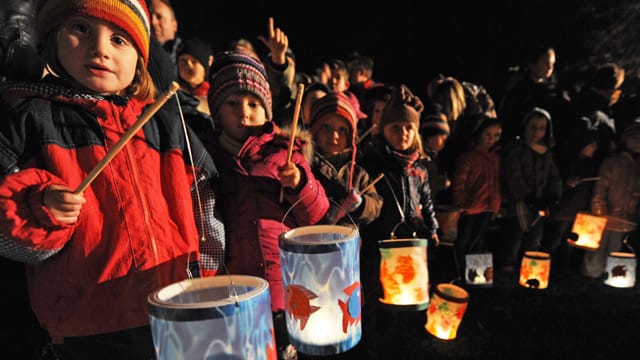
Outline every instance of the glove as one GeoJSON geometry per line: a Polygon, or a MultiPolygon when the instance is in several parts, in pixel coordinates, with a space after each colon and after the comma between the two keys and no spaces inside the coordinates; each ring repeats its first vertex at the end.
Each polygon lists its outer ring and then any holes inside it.
{"type": "Polygon", "coordinates": [[[349,194],[340,201],[341,206],[346,210],[346,212],[350,213],[354,211],[361,205],[363,201],[362,196],[357,189],[352,189],[349,194]]]}

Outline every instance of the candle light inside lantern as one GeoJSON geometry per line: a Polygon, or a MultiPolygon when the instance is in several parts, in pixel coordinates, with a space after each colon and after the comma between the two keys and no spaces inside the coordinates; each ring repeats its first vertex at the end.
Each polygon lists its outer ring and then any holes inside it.
{"type": "Polygon", "coordinates": [[[607,222],[607,218],[603,216],[599,216],[585,213],[577,213],[571,231],[577,238],[567,240],[568,244],[572,246],[592,251],[599,248],[603,232],[604,232],[607,222]]]}

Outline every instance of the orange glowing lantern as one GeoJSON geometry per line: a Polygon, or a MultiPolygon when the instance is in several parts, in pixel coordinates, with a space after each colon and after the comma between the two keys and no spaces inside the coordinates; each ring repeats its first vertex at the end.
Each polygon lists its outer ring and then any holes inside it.
{"type": "Polygon", "coordinates": [[[551,263],[551,259],[550,254],[540,251],[526,251],[522,259],[519,280],[520,285],[527,288],[540,289],[547,289],[549,282],[549,278],[551,263]]]}
{"type": "Polygon", "coordinates": [[[593,251],[599,248],[602,236],[607,224],[607,217],[584,213],[577,213],[573,224],[571,232],[578,236],[576,239],[568,239],[567,241],[569,245],[591,251],[593,251]]]}
{"type": "Polygon", "coordinates": [[[439,284],[435,288],[427,313],[427,320],[425,327],[428,333],[440,339],[447,340],[451,340],[456,338],[458,329],[467,307],[469,296],[467,291],[460,287],[449,283],[439,284]]]}
{"type": "Polygon", "coordinates": [[[380,281],[383,287],[384,297],[378,300],[382,303],[392,306],[396,309],[407,310],[425,310],[429,303],[429,278],[427,260],[427,249],[428,241],[424,239],[390,239],[379,241],[379,248],[381,256],[380,269],[380,281]]]}

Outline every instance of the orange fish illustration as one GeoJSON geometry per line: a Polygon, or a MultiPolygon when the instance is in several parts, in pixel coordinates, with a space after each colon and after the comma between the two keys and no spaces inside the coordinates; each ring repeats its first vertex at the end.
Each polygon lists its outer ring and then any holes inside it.
{"type": "Polygon", "coordinates": [[[319,307],[310,305],[311,300],[318,297],[317,295],[308,289],[301,285],[290,285],[285,288],[285,304],[287,313],[294,317],[294,319],[300,320],[300,331],[304,330],[305,327],[310,315],[321,308],[319,307]]]}
{"type": "Polygon", "coordinates": [[[361,319],[361,300],[360,283],[356,282],[351,285],[343,290],[343,291],[348,297],[346,302],[341,301],[343,300],[338,299],[338,303],[343,313],[343,332],[347,334],[347,329],[350,324],[354,324],[361,319]]]}
{"type": "Polygon", "coordinates": [[[277,350],[275,344],[275,334],[274,329],[272,326],[271,331],[271,332],[273,343],[271,341],[267,342],[266,347],[266,359],[269,360],[277,360],[277,350]]]}

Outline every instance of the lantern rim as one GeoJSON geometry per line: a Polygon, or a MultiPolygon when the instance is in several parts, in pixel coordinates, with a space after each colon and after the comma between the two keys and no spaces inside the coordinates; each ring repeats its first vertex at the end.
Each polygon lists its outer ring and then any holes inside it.
{"type": "Polygon", "coordinates": [[[609,252],[608,256],[612,257],[621,258],[626,258],[631,259],[636,258],[636,254],[635,253],[619,251],[609,252]]]}
{"type": "Polygon", "coordinates": [[[547,260],[551,258],[550,254],[546,252],[540,251],[526,251],[523,256],[528,258],[542,260],[547,260]]]}
{"type": "Polygon", "coordinates": [[[414,247],[426,247],[428,244],[428,240],[423,238],[395,238],[393,239],[389,239],[379,240],[378,243],[381,248],[393,248],[414,247]]]}
{"type": "Polygon", "coordinates": [[[457,303],[464,303],[468,302],[469,298],[469,293],[463,288],[459,286],[453,284],[447,283],[437,284],[433,292],[445,300],[457,303]],[[458,296],[450,293],[445,292],[445,289],[449,289],[449,290],[458,294],[458,296]]]}

